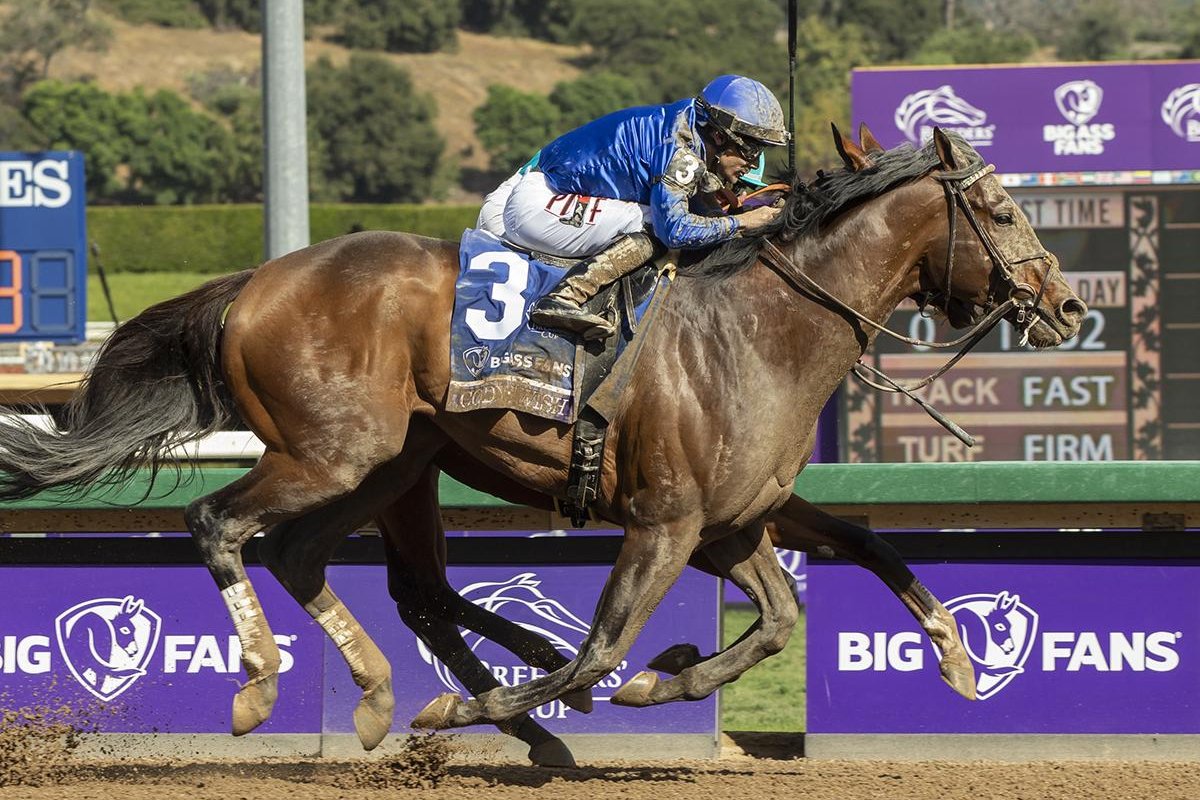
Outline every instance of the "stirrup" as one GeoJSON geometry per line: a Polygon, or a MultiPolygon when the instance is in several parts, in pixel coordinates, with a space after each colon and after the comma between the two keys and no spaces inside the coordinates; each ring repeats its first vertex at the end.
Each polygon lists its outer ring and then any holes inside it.
{"type": "Polygon", "coordinates": [[[608,338],[616,332],[615,326],[605,318],[591,313],[565,299],[548,294],[535,302],[531,308],[529,316],[530,323],[538,327],[566,331],[580,336],[587,341],[608,338]]]}

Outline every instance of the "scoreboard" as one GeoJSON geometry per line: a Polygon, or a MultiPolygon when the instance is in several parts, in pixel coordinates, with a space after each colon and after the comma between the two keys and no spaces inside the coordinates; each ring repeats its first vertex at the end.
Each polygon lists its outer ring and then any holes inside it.
{"type": "Polygon", "coordinates": [[[83,155],[78,152],[44,152],[28,153],[0,153],[0,341],[45,341],[69,343],[83,341],[86,333],[86,287],[87,277],[84,174],[83,155]]]}
{"type": "MultiPolygon", "coordinates": [[[[1058,255],[1066,279],[1090,308],[1078,336],[1055,349],[1039,350],[1020,345],[1005,321],[953,369],[919,394],[977,438],[975,447],[967,448],[903,395],[878,393],[851,378],[844,386],[844,457],[849,460],[910,462],[996,460],[1070,461],[1174,458],[1200,459],[1200,403],[1194,402],[1200,376],[1200,191],[1149,186],[1094,189],[1010,189],[1048,249],[1058,255]]],[[[870,355],[876,365],[898,380],[914,381],[932,372],[948,358],[946,351],[923,351],[880,336],[870,355]]],[[[958,334],[943,323],[939,326],[908,304],[891,316],[889,328],[916,337],[946,342],[958,334]]]]}

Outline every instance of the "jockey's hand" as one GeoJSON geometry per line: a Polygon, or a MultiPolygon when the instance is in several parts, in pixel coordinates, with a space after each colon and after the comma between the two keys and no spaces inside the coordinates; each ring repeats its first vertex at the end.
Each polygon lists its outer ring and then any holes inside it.
{"type": "Polygon", "coordinates": [[[762,206],[737,215],[742,232],[754,232],[766,226],[778,217],[782,209],[769,206],[762,206]]]}

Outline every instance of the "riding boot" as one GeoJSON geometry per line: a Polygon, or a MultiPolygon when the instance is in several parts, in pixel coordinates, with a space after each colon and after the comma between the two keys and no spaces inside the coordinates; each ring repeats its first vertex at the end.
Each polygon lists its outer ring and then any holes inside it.
{"type": "Polygon", "coordinates": [[[616,332],[613,324],[605,318],[587,311],[583,306],[604,287],[640,266],[656,254],[655,241],[648,234],[636,233],[623,236],[605,250],[574,265],[551,291],[532,305],[529,317],[531,323],[539,327],[563,330],[578,334],[587,340],[607,338],[616,332]]]}

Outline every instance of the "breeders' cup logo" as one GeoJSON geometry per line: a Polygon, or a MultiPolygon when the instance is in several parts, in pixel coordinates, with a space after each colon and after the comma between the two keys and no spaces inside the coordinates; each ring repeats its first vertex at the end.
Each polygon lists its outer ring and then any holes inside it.
{"type": "Polygon", "coordinates": [[[1048,124],[1043,126],[1043,138],[1045,142],[1053,143],[1054,155],[1101,155],[1104,151],[1104,143],[1113,140],[1116,135],[1115,126],[1111,123],[1092,123],[1091,121],[1099,111],[1103,96],[1103,89],[1092,80],[1076,80],[1063,83],[1054,90],[1054,100],[1061,114],[1071,124],[1048,124]]]}
{"type": "Polygon", "coordinates": [[[83,602],[65,611],[56,618],[55,629],[60,651],[71,673],[82,686],[102,701],[110,701],[125,691],[144,674],[158,643],[162,618],[145,606],[143,600],[128,595],[123,598],[99,598],[83,602]]]}
{"type": "MultiPolygon", "coordinates": [[[[578,653],[579,646],[590,630],[590,626],[559,601],[547,596],[541,589],[542,582],[535,573],[525,572],[503,581],[472,583],[459,592],[464,598],[489,611],[499,613],[550,642],[564,656],[573,659],[578,653]]],[[[543,676],[544,671],[521,664],[508,665],[500,662],[507,658],[506,652],[477,634],[468,634],[466,640],[471,650],[476,653],[501,684],[509,686],[543,676]]],[[[418,649],[422,659],[432,667],[443,685],[452,692],[465,691],[452,673],[422,642],[418,641],[418,649]]],[[[565,706],[558,700],[531,713],[541,718],[565,716],[565,706]]],[[[615,674],[599,681],[597,688],[615,689],[621,681],[615,674]]]]}
{"type": "Polygon", "coordinates": [[[1038,616],[1034,610],[1021,602],[1019,595],[1003,591],[998,594],[976,594],[958,597],[946,604],[946,608],[956,619],[964,647],[977,670],[977,698],[984,701],[1000,691],[1017,675],[1024,671],[1024,665],[1030,654],[1037,634],[1038,616]]]}
{"type": "Polygon", "coordinates": [[[1172,130],[1176,135],[1190,142],[1200,142],[1200,82],[1178,87],[1171,91],[1163,103],[1161,109],[1161,118],[1172,130]]]}
{"type": "Polygon", "coordinates": [[[934,128],[939,127],[959,134],[975,147],[991,145],[994,137],[995,125],[987,125],[987,113],[958,96],[950,85],[944,85],[934,89],[921,90],[906,96],[895,111],[894,120],[896,125],[913,144],[922,145],[931,140],[934,128]]]}
{"type": "Polygon", "coordinates": [[[464,363],[473,376],[478,377],[487,363],[490,352],[489,346],[476,346],[463,351],[462,355],[464,363]]]}

